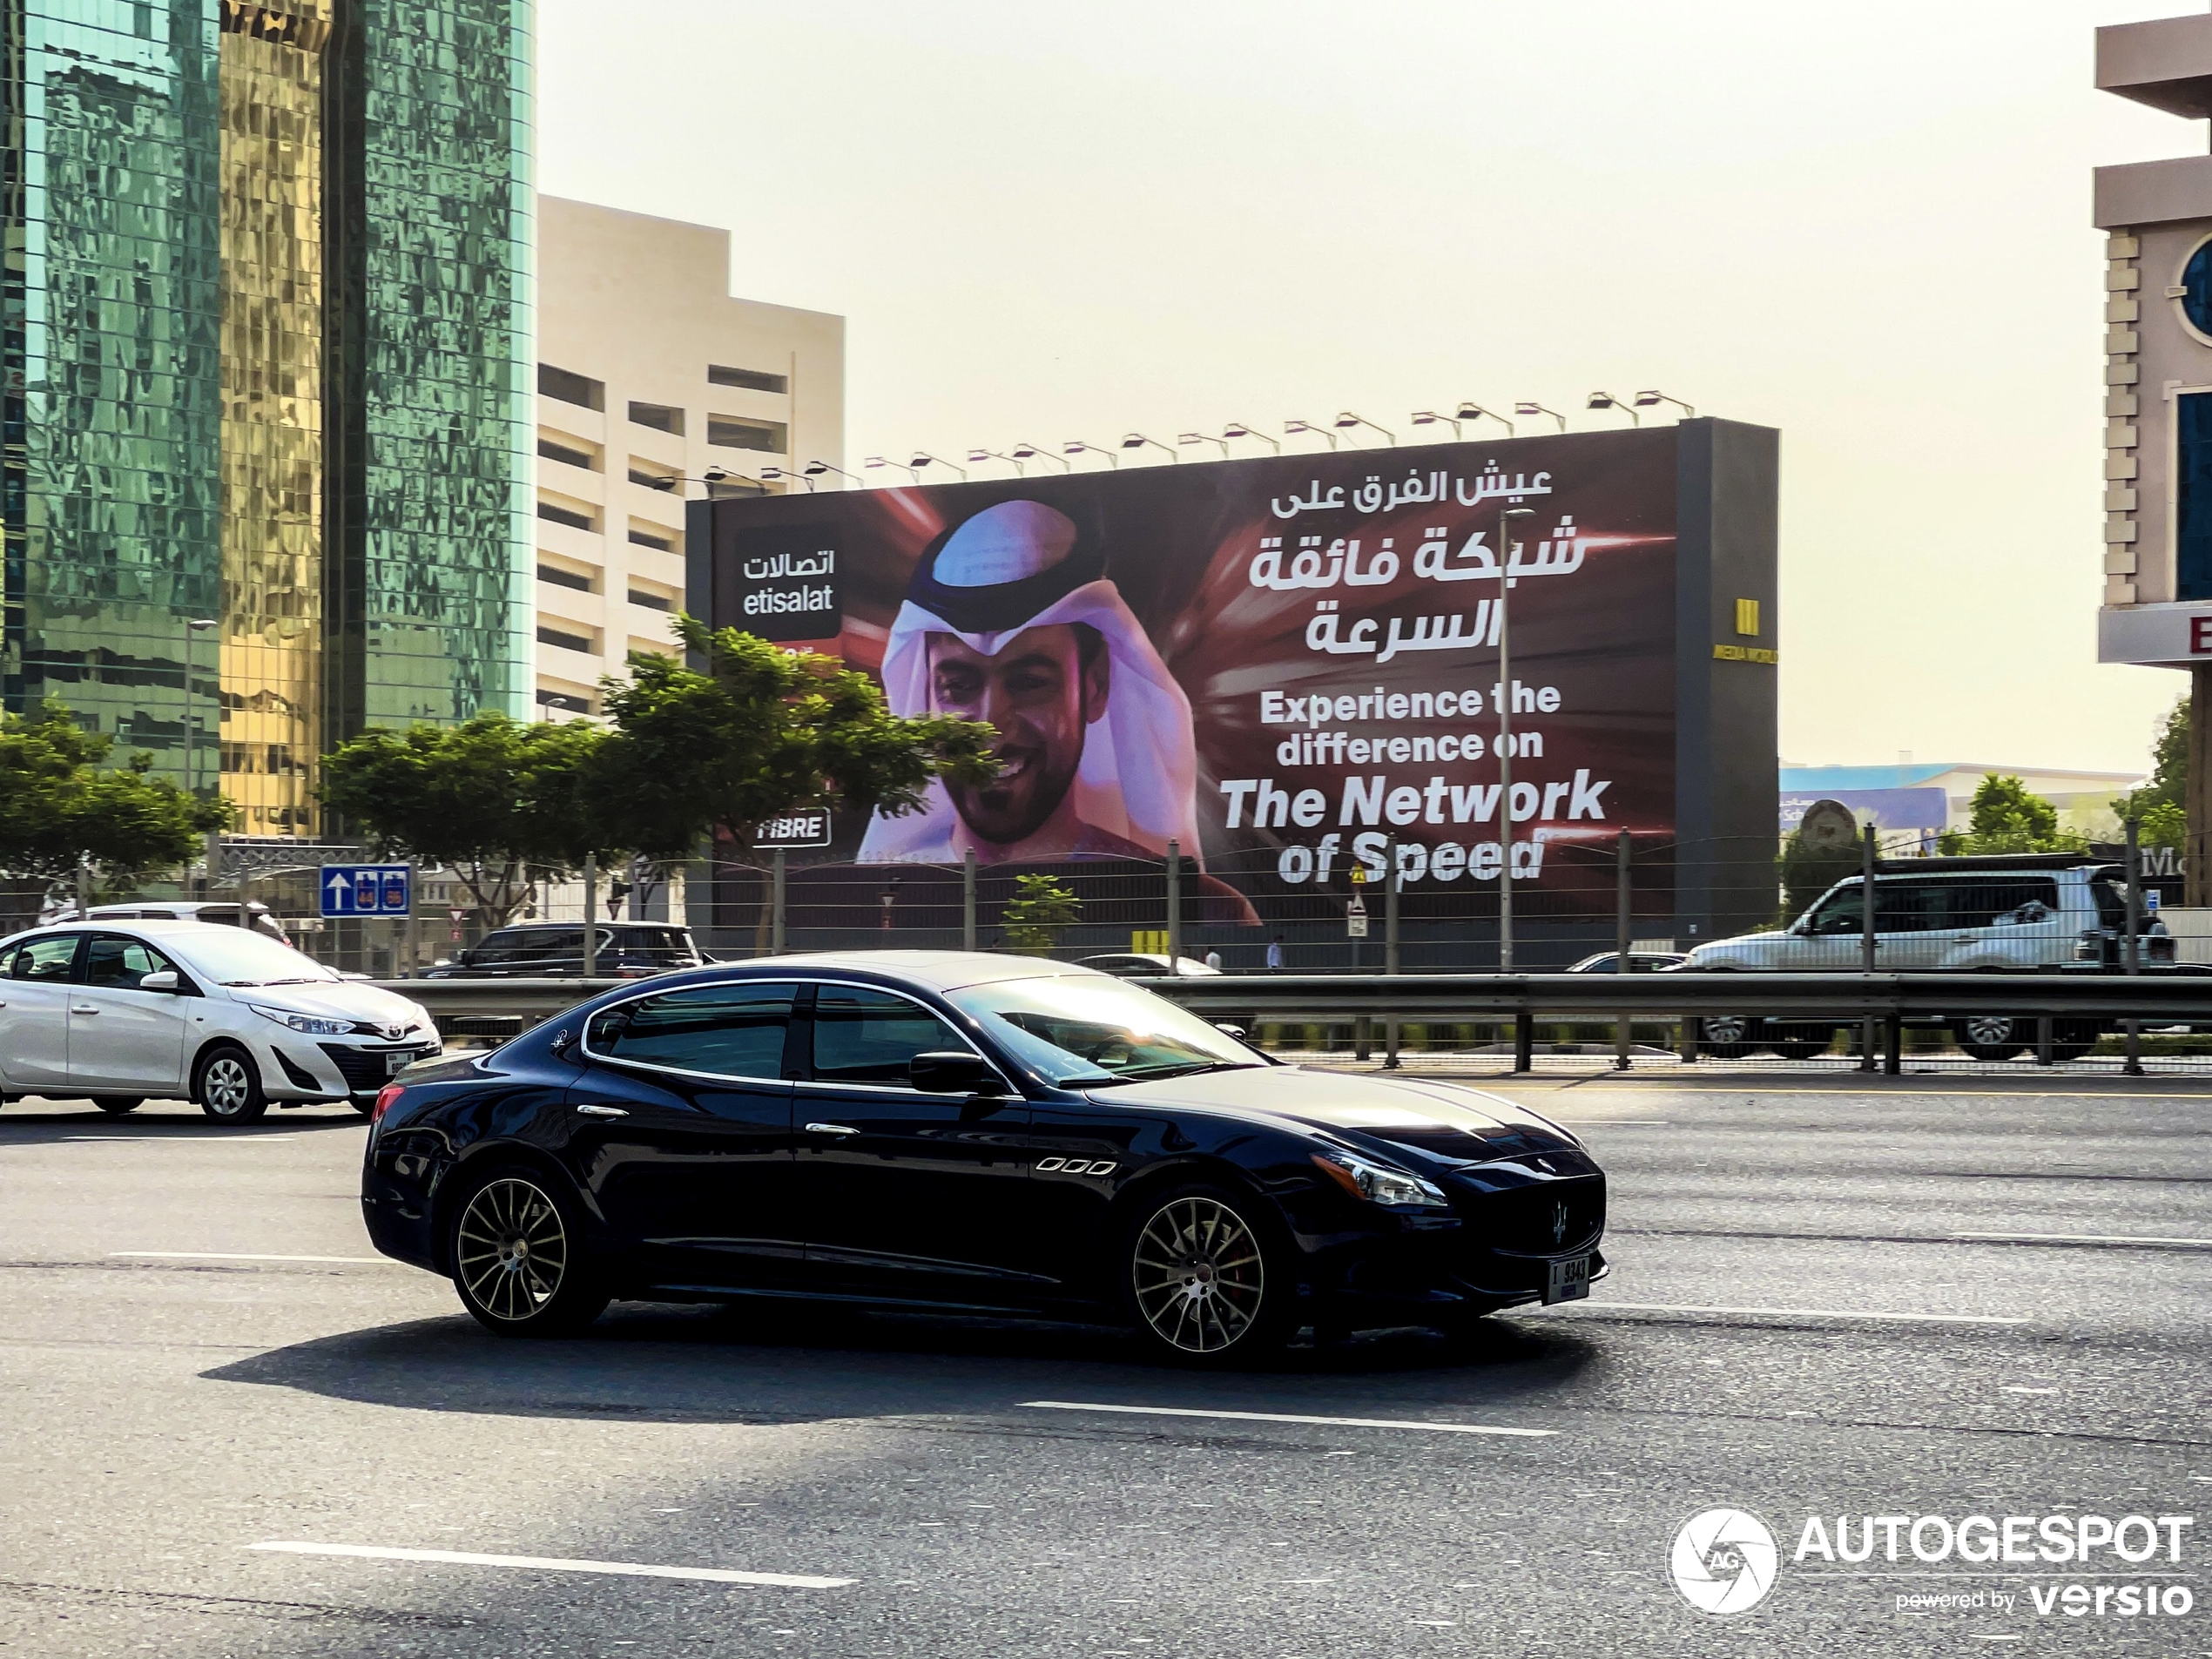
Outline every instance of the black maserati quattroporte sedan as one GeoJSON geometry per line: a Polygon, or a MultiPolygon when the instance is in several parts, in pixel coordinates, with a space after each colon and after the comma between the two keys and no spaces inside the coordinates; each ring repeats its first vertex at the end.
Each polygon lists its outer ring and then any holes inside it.
{"type": "Polygon", "coordinates": [[[1204,1362],[1255,1356],[1310,1326],[1323,1336],[1381,1325],[1451,1326],[1512,1304],[1578,1298],[1603,1271],[1604,1177],[1573,1134],[1511,1103],[1447,1083],[1329,1074],[1281,1064],[1144,988],[1083,968],[1005,955],[891,952],[769,959],[671,974],[601,995],[496,1050],[410,1074],[379,1096],[363,1170],[363,1213],[380,1251],[453,1279],[467,1310],[492,1330],[516,1335],[576,1331],[617,1297],[658,1301],[799,1296],[860,1305],[1125,1321],[1162,1357],[1204,1362]]]}

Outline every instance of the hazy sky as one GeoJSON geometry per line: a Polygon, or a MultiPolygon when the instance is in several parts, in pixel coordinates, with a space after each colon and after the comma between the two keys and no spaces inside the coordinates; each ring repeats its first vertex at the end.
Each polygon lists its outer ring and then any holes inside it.
{"type": "Polygon", "coordinates": [[[2093,25],[2175,14],[2183,0],[1865,1],[1851,7],[1689,0],[1406,3],[844,3],[804,9],[741,0],[665,0],[615,15],[603,0],[541,0],[540,184],[547,192],[732,229],[735,293],[848,318],[848,455],[1085,440],[1358,411],[1407,436],[1406,413],[1450,399],[1540,398],[1581,428],[1618,422],[1581,408],[1589,390],[1657,387],[1712,414],[1782,428],[1782,752],[1801,762],[1973,761],[2138,769],[2181,673],[2095,664],[2101,486],[2101,239],[2089,224],[2091,166],[2204,151],[2207,131],[2092,90],[2093,25]]]}

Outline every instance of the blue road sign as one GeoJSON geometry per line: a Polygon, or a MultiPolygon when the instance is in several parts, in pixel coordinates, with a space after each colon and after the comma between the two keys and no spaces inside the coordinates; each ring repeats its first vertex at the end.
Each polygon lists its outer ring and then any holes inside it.
{"type": "Polygon", "coordinates": [[[408,914],[411,907],[411,867],[408,866],[322,865],[320,881],[320,914],[330,917],[408,914]]]}

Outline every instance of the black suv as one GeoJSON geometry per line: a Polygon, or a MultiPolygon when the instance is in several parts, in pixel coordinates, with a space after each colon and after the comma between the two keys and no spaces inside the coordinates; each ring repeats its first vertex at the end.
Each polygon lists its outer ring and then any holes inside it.
{"type": "MultiPolygon", "coordinates": [[[[581,977],[584,971],[584,928],[581,923],[537,922],[514,925],[496,930],[475,946],[421,971],[424,979],[581,977]]],[[[597,943],[592,968],[595,978],[638,978],[705,963],[688,928],[667,924],[615,921],[596,924],[597,943]]]]}

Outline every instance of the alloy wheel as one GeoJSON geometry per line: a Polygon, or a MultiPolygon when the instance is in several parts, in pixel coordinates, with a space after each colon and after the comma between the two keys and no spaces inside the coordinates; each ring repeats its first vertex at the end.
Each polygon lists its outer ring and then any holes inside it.
{"type": "Polygon", "coordinates": [[[517,1177],[502,1177],[489,1183],[469,1199],[456,1231],[456,1273],[470,1301],[496,1319],[512,1321],[526,1319],[552,1300],[560,1289],[569,1264],[569,1240],[558,1210],[547,1194],[531,1182],[517,1177]]]}
{"type": "Polygon", "coordinates": [[[1702,1040],[1711,1043],[1733,1044],[1748,1041],[1750,1024],[1745,1016],[1721,1015],[1706,1019],[1702,1023],[1702,1040]]]}
{"type": "Polygon", "coordinates": [[[2012,1042],[2014,1039],[2014,1021],[2011,1016],[1986,1015],[1968,1017],[1964,1022],[1964,1035],[1970,1042],[1985,1047],[1994,1048],[2012,1042]]]}
{"type": "Polygon", "coordinates": [[[1221,1352],[1245,1336],[1258,1320],[1266,1288],[1259,1240],[1245,1222],[1226,1204],[1208,1197],[1190,1197],[1172,1200],[1154,1215],[1137,1237],[1132,1264],[1132,1285],[1138,1311],[1156,1336],[1177,1351],[1200,1354],[1221,1352]]]}

